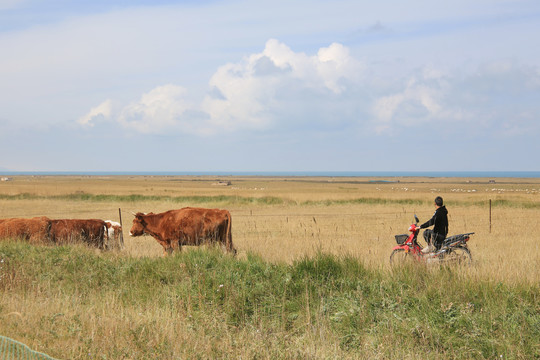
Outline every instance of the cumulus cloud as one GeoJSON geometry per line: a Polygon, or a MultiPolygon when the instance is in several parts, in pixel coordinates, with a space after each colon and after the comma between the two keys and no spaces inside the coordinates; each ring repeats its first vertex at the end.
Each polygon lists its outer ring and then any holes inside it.
{"type": "Polygon", "coordinates": [[[378,134],[394,133],[403,127],[422,127],[435,125],[449,133],[474,133],[486,135],[486,133],[501,136],[517,136],[540,128],[533,118],[540,116],[540,107],[531,95],[540,91],[540,77],[536,68],[509,62],[492,62],[481,65],[471,73],[460,74],[456,71],[452,75],[427,66],[418,74],[412,75],[398,90],[376,98],[372,104],[373,123],[378,134]]]}
{"type": "Polygon", "coordinates": [[[93,108],[85,115],[78,119],[78,123],[83,126],[90,127],[94,127],[95,123],[101,120],[106,120],[111,117],[112,109],[112,102],[110,99],[105,101],[99,105],[93,108]]]}
{"type": "MultiPolygon", "coordinates": [[[[271,38],[261,53],[253,54],[238,63],[231,63],[220,67],[210,80],[210,87],[222,96],[207,96],[202,103],[202,109],[209,114],[212,125],[229,129],[244,128],[264,129],[283,121],[294,121],[299,108],[308,109],[320,103],[328,103],[333,96],[339,96],[346,92],[348,84],[354,84],[363,72],[364,66],[350,55],[348,48],[338,43],[319,49],[316,55],[309,55],[299,52],[295,52],[282,42],[271,38]]],[[[306,115],[311,112],[306,109],[306,115]]]]}
{"type": "Polygon", "coordinates": [[[172,129],[180,131],[187,130],[188,133],[192,126],[182,120],[182,116],[190,108],[184,98],[187,90],[182,87],[170,84],[168,85],[160,86],[141,96],[140,100],[132,103],[124,107],[118,118],[119,123],[125,127],[129,128],[141,133],[154,133],[156,134],[168,131],[172,129]],[[181,129],[181,125],[186,125],[187,129],[181,129]]]}
{"type": "Polygon", "coordinates": [[[210,78],[207,93],[198,98],[191,95],[188,89],[174,84],[159,86],[142,95],[139,100],[120,107],[117,114],[112,114],[112,103],[109,99],[91,110],[77,121],[85,127],[109,119],[114,119],[125,128],[141,134],[194,134],[200,136],[247,131],[257,132],[298,130],[304,132],[349,131],[374,132],[380,135],[397,134],[404,128],[423,128],[433,126],[449,134],[458,132],[466,126],[468,133],[487,131],[509,134],[523,134],[538,127],[532,119],[540,115],[539,105],[530,96],[540,90],[540,75],[537,68],[506,62],[495,62],[483,65],[467,74],[427,65],[390,82],[379,81],[383,76],[354,57],[346,46],[336,43],[319,49],[313,54],[297,52],[278,40],[272,39],[267,41],[263,50],[245,57],[239,61],[220,66],[210,78]]]}
{"type": "Polygon", "coordinates": [[[332,121],[350,110],[343,108],[343,114],[337,113],[328,116],[326,109],[332,109],[337,99],[346,96],[349,87],[355,85],[364,72],[364,65],[350,55],[349,49],[341,44],[335,43],[319,49],[316,54],[310,55],[300,52],[295,52],[282,42],[272,39],[267,42],[263,51],[249,56],[236,63],[228,63],[218,68],[209,81],[209,90],[200,100],[188,100],[188,90],[178,85],[169,84],[157,87],[142,95],[140,99],[122,107],[117,115],[111,114],[111,101],[109,100],[92,109],[77,121],[83,126],[93,126],[98,120],[113,117],[125,128],[142,134],[158,134],[174,132],[202,135],[210,135],[224,131],[229,132],[248,130],[261,131],[280,125],[297,121],[302,122],[306,116],[311,116],[310,123],[332,121]]]}
{"type": "Polygon", "coordinates": [[[435,86],[430,86],[413,78],[411,78],[402,91],[378,98],[374,103],[373,108],[373,113],[377,122],[376,131],[380,133],[391,129],[393,125],[398,124],[411,126],[430,121],[440,116],[442,109],[441,103],[442,92],[440,82],[435,86]]]}

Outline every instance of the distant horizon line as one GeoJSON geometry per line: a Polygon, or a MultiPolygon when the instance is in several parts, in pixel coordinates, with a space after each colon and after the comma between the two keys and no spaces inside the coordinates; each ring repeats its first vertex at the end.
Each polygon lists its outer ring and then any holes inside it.
{"type": "Polygon", "coordinates": [[[280,176],[303,177],[502,177],[525,178],[540,178],[540,171],[499,171],[501,170],[485,171],[71,171],[24,171],[0,170],[0,176],[32,175],[41,176],[67,176],[72,175],[95,176],[205,176],[280,176]]]}

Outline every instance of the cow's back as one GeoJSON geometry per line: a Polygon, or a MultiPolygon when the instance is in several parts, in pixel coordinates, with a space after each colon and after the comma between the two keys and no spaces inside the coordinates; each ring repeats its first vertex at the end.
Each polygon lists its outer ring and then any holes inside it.
{"type": "Polygon", "coordinates": [[[171,210],[165,213],[162,219],[162,228],[165,229],[169,238],[179,241],[179,245],[199,245],[204,242],[219,242],[224,244],[230,251],[232,248],[232,242],[230,232],[230,221],[231,217],[229,211],[225,210],[187,207],[177,210],[171,210]]]}
{"type": "Polygon", "coordinates": [[[10,218],[8,219],[4,219],[0,221],[0,238],[4,239],[17,238],[21,238],[21,236],[24,236],[23,228],[20,226],[19,219],[15,218],[10,218]]]}
{"type": "Polygon", "coordinates": [[[67,219],[56,219],[51,221],[51,223],[49,232],[49,236],[52,241],[57,244],[61,245],[69,243],[71,239],[74,227],[73,222],[67,219]]]}
{"type": "Polygon", "coordinates": [[[15,218],[5,219],[0,222],[0,237],[5,239],[9,238],[25,240],[35,244],[47,242],[48,236],[47,236],[50,225],[50,220],[46,217],[36,217],[28,219],[22,218],[15,218]]]}
{"type": "Polygon", "coordinates": [[[28,220],[27,224],[29,231],[29,237],[30,243],[41,243],[48,242],[48,232],[50,228],[50,219],[46,217],[36,217],[28,220]]]}
{"type": "Polygon", "coordinates": [[[170,210],[164,213],[161,222],[161,228],[167,238],[179,240],[182,245],[197,245],[203,233],[204,225],[204,219],[207,209],[188,207],[176,210],[170,210]]]}
{"type": "Polygon", "coordinates": [[[97,219],[60,219],[56,220],[51,220],[50,235],[51,240],[60,245],[70,243],[83,242],[100,248],[104,248],[104,237],[106,233],[106,225],[104,221],[97,219]]]}

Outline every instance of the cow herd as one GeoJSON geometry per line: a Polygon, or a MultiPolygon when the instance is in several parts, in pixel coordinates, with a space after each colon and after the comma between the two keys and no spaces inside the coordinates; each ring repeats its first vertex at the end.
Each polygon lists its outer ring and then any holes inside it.
{"type": "MultiPolygon", "coordinates": [[[[171,210],[161,213],[134,213],[133,225],[130,231],[130,236],[152,235],[162,247],[165,255],[170,254],[175,250],[181,250],[182,246],[196,246],[208,243],[216,243],[233,254],[237,253],[233,245],[231,229],[232,225],[231,214],[226,210],[187,207],[176,210],[171,210]]],[[[33,244],[49,244],[64,245],[76,243],[83,243],[103,250],[117,247],[123,249],[124,245],[121,224],[110,220],[90,219],[51,219],[43,217],[0,219],[0,239],[20,239],[33,244]]]]}
{"type": "Polygon", "coordinates": [[[0,219],[0,239],[18,239],[27,241],[32,244],[52,244],[63,245],[77,243],[83,243],[101,249],[109,249],[115,247],[123,248],[123,241],[122,230],[120,224],[111,220],[89,219],[49,219],[48,217],[42,216],[43,217],[25,218],[18,218],[0,219]]]}

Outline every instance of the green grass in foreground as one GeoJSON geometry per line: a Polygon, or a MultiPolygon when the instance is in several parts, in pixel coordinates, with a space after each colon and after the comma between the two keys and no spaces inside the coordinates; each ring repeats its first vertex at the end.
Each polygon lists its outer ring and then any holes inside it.
{"type": "Polygon", "coordinates": [[[359,358],[400,359],[404,358],[465,359],[531,359],[540,357],[540,293],[538,285],[494,283],[470,280],[459,269],[412,266],[392,271],[369,269],[356,259],[320,254],[313,258],[300,259],[291,265],[269,263],[250,253],[245,260],[236,259],[216,249],[193,249],[165,258],[130,258],[111,253],[101,253],[82,247],[32,247],[25,243],[0,243],[0,334],[31,344],[41,344],[38,350],[59,358],[143,359],[202,358],[359,358]],[[24,321],[12,320],[6,312],[22,312],[24,321]]]}

